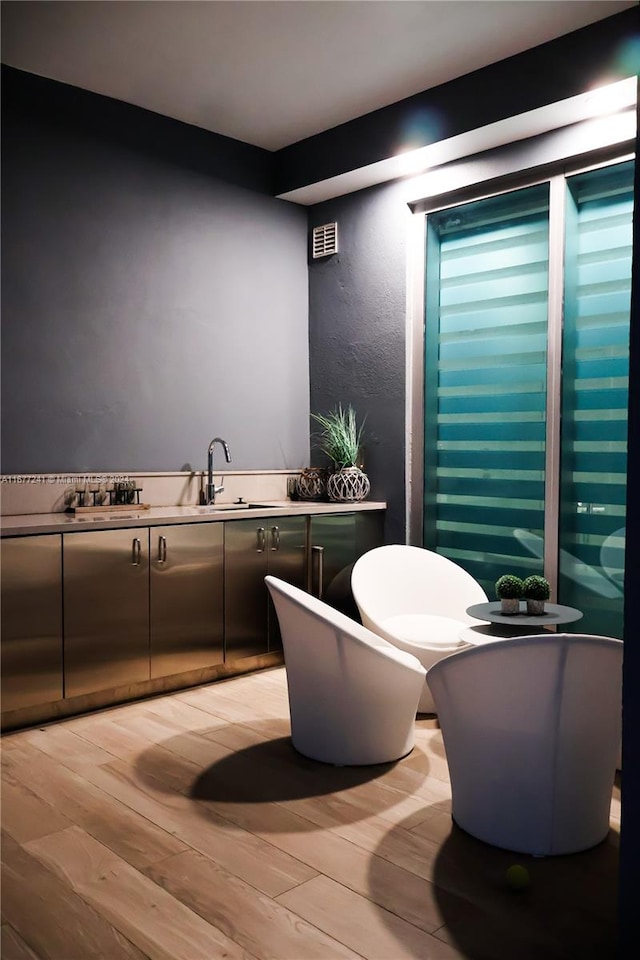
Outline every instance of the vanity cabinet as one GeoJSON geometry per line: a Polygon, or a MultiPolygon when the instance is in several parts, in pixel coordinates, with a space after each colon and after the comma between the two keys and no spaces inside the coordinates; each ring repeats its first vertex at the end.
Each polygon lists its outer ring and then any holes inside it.
{"type": "Polygon", "coordinates": [[[357,618],[350,591],[350,567],[361,554],[382,543],[383,510],[312,515],[303,511],[284,516],[245,516],[223,521],[149,524],[143,526],[72,530],[65,524],[64,532],[15,533],[2,538],[2,728],[6,729],[217,678],[278,662],[282,646],[277,616],[263,579],[268,573],[309,591],[357,618]]]}
{"type": "Polygon", "coordinates": [[[155,679],[215,665],[224,661],[223,576],[224,552],[224,523],[203,523],[150,528],[150,634],[151,678],[155,679]]]}
{"type": "Polygon", "coordinates": [[[66,698],[183,673],[224,662],[223,626],[223,524],[192,524],[67,534],[63,536],[65,635],[64,671],[66,698]]]}
{"type": "Polygon", "coordinates": [[[64,594],[64,659],[65,697],[74,697],[149,679],[149,534],[147,529],[117,529],[63,534],[64,594]]]}
{"type": "Polygon", "coordinates": [[[37,535],[3,539],[1,547],[2,568],[1,595],[1,692],[3,712],[57,701],[63,696],[62,585],[62,556],[61,537],[54,535],[37,535]]]}
{"type": "Polygon", "coordinates": [[[225,661],[230,662],[280,649],[281,641],[277,618],[263,578],[268,574],[281,578],[304,589],[307,581],[307,518],[302,516],[271,519],[226,521],[225,526],[225,661]]]}

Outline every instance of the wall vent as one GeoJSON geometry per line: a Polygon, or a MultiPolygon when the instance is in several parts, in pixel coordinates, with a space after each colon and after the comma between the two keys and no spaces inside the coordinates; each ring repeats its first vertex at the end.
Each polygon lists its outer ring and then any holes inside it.
{"type": "Polygon", "coordinates": [[[313,259],[329,256],[338,252],[338,227],[337,222],[332,222],[313,228],[313,248],[312,253],[313,259]]]}

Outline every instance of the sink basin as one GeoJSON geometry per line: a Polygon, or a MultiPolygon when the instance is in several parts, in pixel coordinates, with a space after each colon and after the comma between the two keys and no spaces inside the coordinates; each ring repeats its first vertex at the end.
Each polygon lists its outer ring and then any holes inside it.
{"type": "Polygon", "coordinates": [[[197,505],[194,509],[201,513],[216,513],[224,511],[248,509],[249,504],[244,503],[242,504],[226,504],[197,505]]]}
{"type": "Polygon", "coordinates": [[[196,510],[200,513],[206,514],[227,511],[234,511],[252,509],[265,509],[265,505],[257,504],[243,503],[239,504],[235,503],[224,503],[222,504],[199,505],[194,508],[196,510]]]}

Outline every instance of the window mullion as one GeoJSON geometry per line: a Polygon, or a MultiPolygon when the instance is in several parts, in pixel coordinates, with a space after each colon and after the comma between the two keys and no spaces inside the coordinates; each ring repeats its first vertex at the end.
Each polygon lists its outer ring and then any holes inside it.
{"type": "Polygon", "coordinates": [[[562,334],[564,286],[564,230],[566,207],[566,189],[564,175],[550,178],[548,323],[545,487],[544,533],[544,572],[550,583],[552,600],[556,601],[558,586],[559,518],[560,500],[561,404],[562,372],[562,334]]]}

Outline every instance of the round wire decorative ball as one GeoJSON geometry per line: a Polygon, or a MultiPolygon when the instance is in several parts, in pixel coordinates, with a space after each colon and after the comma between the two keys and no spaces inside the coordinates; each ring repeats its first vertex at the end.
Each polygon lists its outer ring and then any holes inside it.
{"type": "Polygon", "coordinates": [[[357,467],[345,467],[331,474],[328,481],[327,488],[329,499],[336,502],[350,502],[364,500],[370,492],[370,483],[366,474],[357,467]]]}

